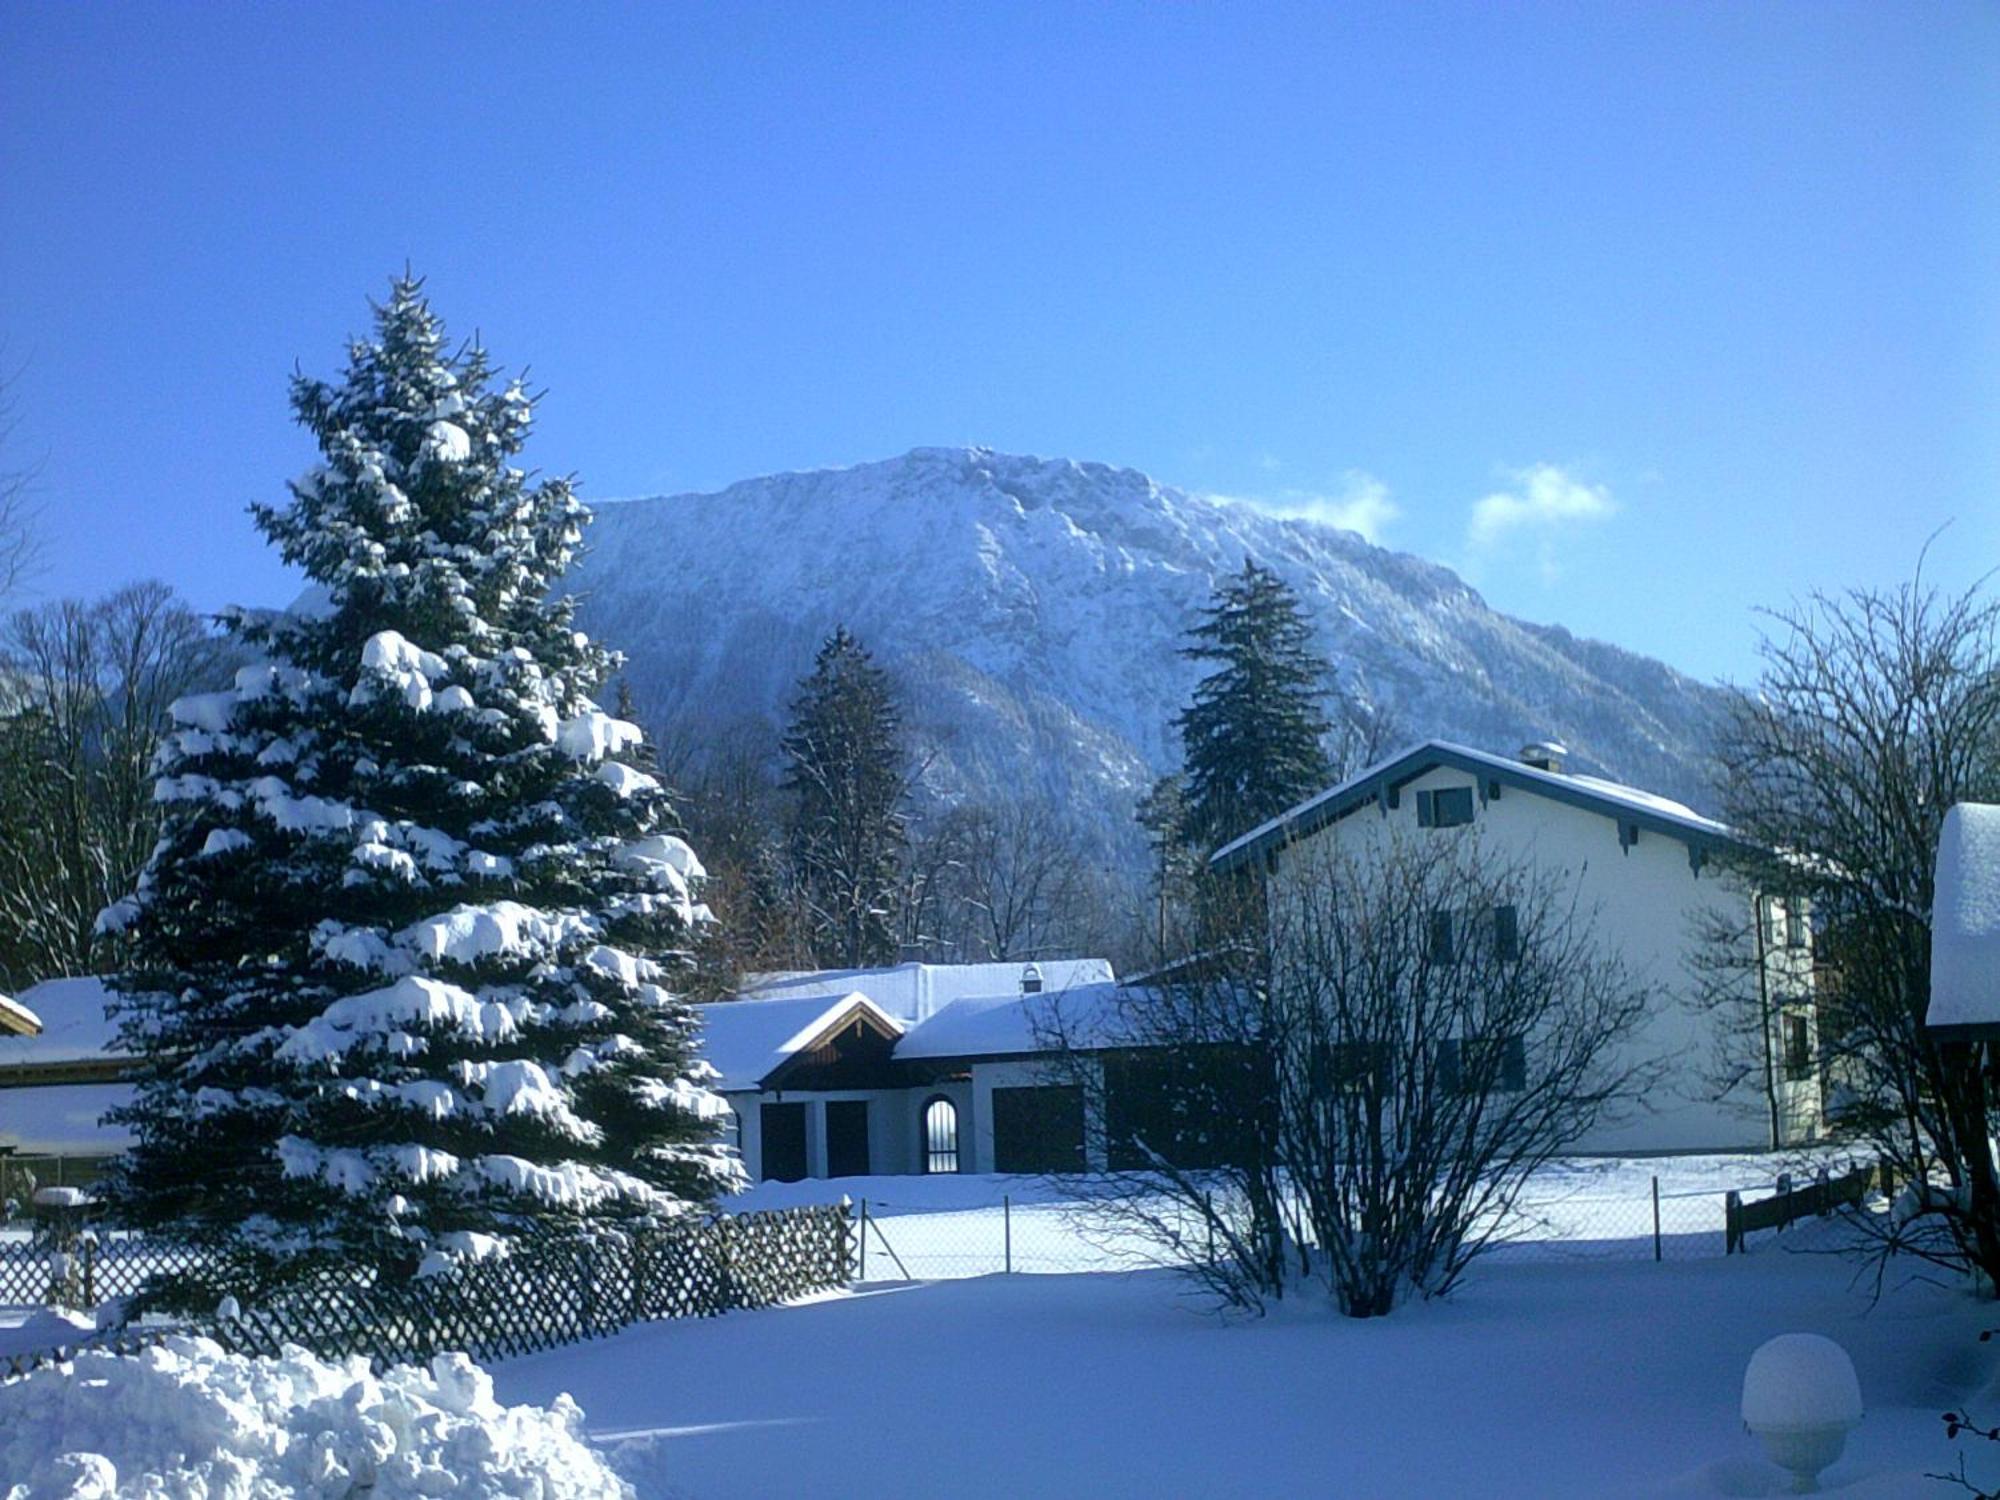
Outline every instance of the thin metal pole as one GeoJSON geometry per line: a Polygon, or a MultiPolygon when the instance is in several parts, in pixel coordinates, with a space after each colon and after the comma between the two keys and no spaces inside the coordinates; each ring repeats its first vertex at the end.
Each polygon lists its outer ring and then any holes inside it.
{"type": "Polygon", "coordinates": [[[868,1213],[867,1202],[865,1197],[860,1200],[859,1230],[860,1234],[859,1267],[858,1280],[866,1281],[866,1272],[868,1213]]]}
{"type": "Polygon", "coordinates": [[[1662,1247],[1659,1182],[1656,1174],[1651,1181],[1654,1250],[1656,1263],[1662,1260],[1662,1247]]]}
{"type": "Polygon", "coordinates": [[[1011,1195],[1003,1195],[1004,1264],[1006,1273],[1011,1274],[1011,1195]]]}

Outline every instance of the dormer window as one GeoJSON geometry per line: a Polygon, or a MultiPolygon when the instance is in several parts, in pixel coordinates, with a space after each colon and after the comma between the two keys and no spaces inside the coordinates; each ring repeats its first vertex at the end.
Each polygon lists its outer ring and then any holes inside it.
{"type": "Polygon", "coordinates": [[[1420,827],[1450,827],[1470,824],[1474,815],[1473,791],[1469,786],[1416,792],[1417,819],[1420,827]]]}
{"type": "Polygon", "coordinates": [[[1025,995],[1042,993],[1043,981],[1038,966],[1029,963],[1023,970],[1021,976],[1021,992],[1025,995]]]}

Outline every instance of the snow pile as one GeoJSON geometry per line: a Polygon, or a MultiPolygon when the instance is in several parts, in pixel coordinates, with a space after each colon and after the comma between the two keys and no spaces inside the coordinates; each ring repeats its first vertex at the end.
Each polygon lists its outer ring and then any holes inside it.
{"type": "Polygon", "coordinates": [[[97,1330],[95,1319],[89,1314],[67,1309],[38,1308],[20,1323],[0,1323],[0,1358],[58,1348],[72,1348],[93,1336],[97,1330]]]}
{"type": "Polygon", "coordinates": [[[109,1500],[115,1495],[229,1496],[233,1500],[280,1500],[284,1497],[533,1497],[537,1500],[597,1500],[634,1493],[581,1440],[581,1410],[562,1396],[546,1407],[499,1405],[487,1374],[463,1355],[439,1355],[426,1369],[400,1365],[377,1379],[363,1357],[331,1364],[295,1348],[277,1360],[234,1356],[206,1338],[175,1337],[134,1357],[91,1351],[0,1388],[0,1472],[12,1485],[3,1500],[109,1500]]]}
{"type": "Polygon", "coordinates": [[[1741,1407],[1744,1424],[1753,1431],[1780,1431],[1859,1423],[1864,1411],[1855,1369],[1845,1350],[1831,1339],[1811,1333],[1789,1333],[1772,1338],[1755,1351],[1745,1372],[1741,1407]]]}
{"type": "Polygon", "coordinates": [[[1962,803],[1947,810],[1941,832],[1935,877],[1932,949],[1932,991],[1927,1020],[1932,1027],[2000,1023],[2000,806],[1962,803]]]}

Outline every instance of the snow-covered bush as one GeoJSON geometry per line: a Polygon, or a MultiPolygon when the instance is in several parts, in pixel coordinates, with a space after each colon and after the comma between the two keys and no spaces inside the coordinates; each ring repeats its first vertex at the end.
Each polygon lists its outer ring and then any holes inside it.
{"type": "Polygon", "coordinates": [[[401,1365],[376,1378],[362,1357],[331,1364],[296,1349],[275,1360],[231,1355],[206,1338],[176,1337],[134,1356],[92,1351],[0,1386],[0,1480],[3,1500],[110,1500],[116,1496],[173,1496],[185,1500],[284,1500],[288,1497],[457,1497],[461,1500],[613,1500],[633,1493],[582,1440],[580,1410],[565,1396],[550,1408],[500,1406],[487,1373],[461,1355],[438,1356],[427,1369],[401,1365]]]}

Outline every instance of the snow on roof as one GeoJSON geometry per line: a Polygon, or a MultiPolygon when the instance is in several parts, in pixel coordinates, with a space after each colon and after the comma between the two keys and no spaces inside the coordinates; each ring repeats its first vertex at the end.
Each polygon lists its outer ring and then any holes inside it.
{"type": "Polygon", "coordinates": [[[746,999],[695,1006],[703,1024],[701,1055],[722,1077],[712,1086],[719,1091],[752,1090],[792,1056],[815,1041],[847,1013],[858,1007],[865,1010],[893,1036],[902,1036],[904,1024],[860,991],[850,991],[830,999],[824,995],[776,999],[746,999]]]}
{"type": "Polygon", "coordinates": [[[43,981],[22,993],[18,1002],[29,1007],[44,1023],[38,1036],[0,1036],[0,1071],[11,1065],[42,1064],[88,1060],[118,1055],[115,1040],[116,1029],[104,1011],[110,997],[101,979],[92,976],[43,981]]]}
{"type": "Polygon", "coordinates": [[[101,1124],[100,1117],[109,1110],[129,1103],[134,1093],[132,1084],[100,1083],[33,1086],[0,1089],[0,1149],[10,1148],[23,1155],[98,1155],[118,1153],[133,1143],[126,1127],[101,1124]]]}
{"type": "Polygon", "coordinates": [[[967,998],[953,1001],[910,1031],[895,1047],[897,1061],[965,1057],[1024,1055],[1050,1051],[1049,1035],[1059,1027],[1074,1046],[1111,1045],[1117,1031],[1119,984],[1106,982],[1039,994],[967,998]]]}
{"type": "Polygon", "coordinates": [[[1679,802],[1633,787],[1593,776],[1541,770],[1515,759],[1440,740],[1431,740],[1406,748],[1337,785],[1307,799],[1226,844],[1211,857],[1211,863],[1223,868],[1310,821],[1315,812],[1335,809],[1347,802],[1373,795],[1377,784],[1400,784],[1436,764],[1454,765],[1569,802],[1594,805],[1610,817],[1622,810],[1640,814],[1648,823],[1666,830],[1720,839],[1734,838],[1729,826],[1701,815],[1679,802]]]}
{"type": "Polygon", "coordinates": [[[0,1034],[26,1035],[30,1036],[39,1034],[43,1028],[43,1023],[33,1010],[6,995],[0,995],[0,1034]]]}
{"type": "Polygon", "coordinates": [[[763,1002],[780,998],[835,997],[860,990],[881,1009],[909,1025],[926,1019],[954,1001],[969,998],[996,998],[1021,995],[1024,976],[1032,968],[1037,972],[1043,992],[1057,992],[1114,980],[1112,967],[1105,959],[1049,959],[1026,962],[942,965],[913,962],[886,968],[789,972],[747,976],[744,999],[763,1002]]]}
{"type": "Polygon", "coordinates": [[[2000,805],[1961,803],[1948,809],[1942,827],[1936,866],[1932,931],[1931,993],[1926,1024],[1933,1028],[1991,1028],[2000,1035],[2000,805]]]}

